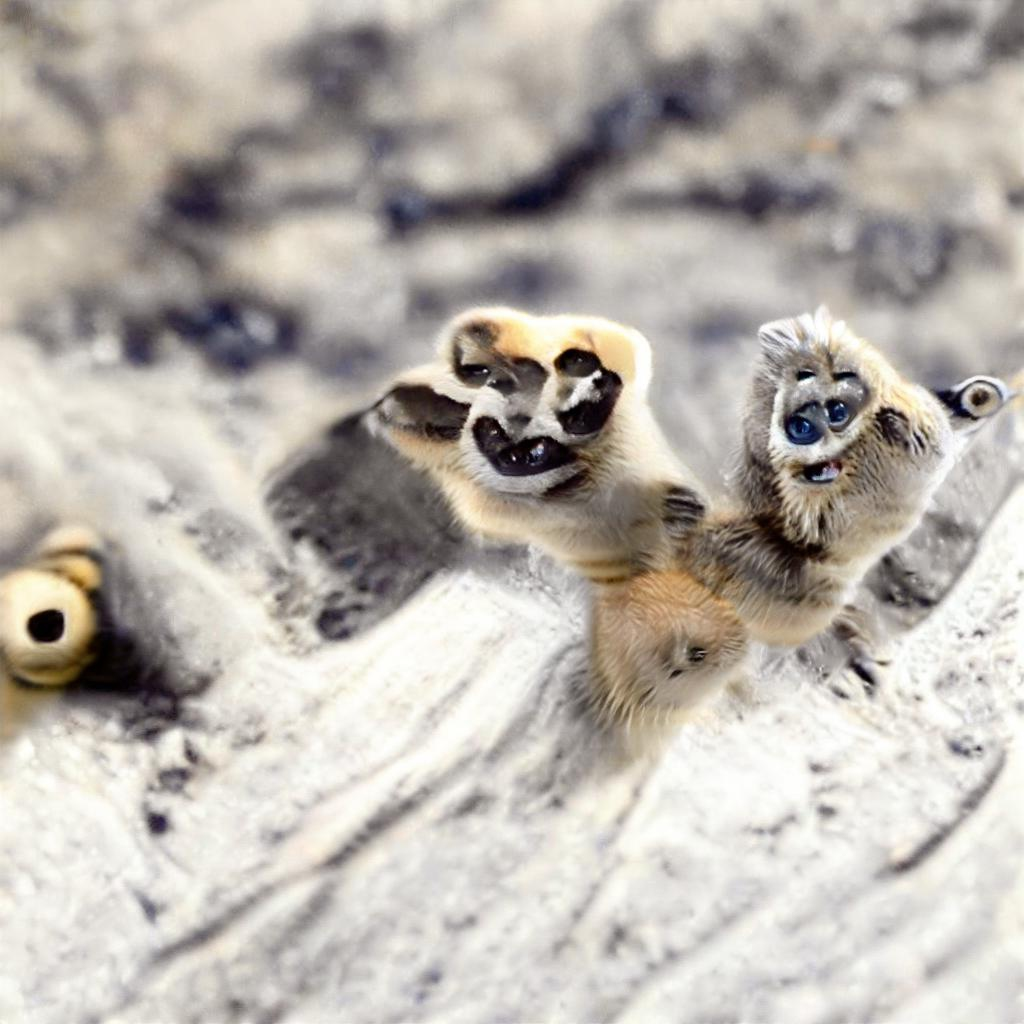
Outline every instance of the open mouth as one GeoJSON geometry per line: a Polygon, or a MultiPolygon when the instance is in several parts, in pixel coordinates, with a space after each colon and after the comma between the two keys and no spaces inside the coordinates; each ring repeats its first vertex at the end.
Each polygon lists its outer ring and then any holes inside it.
{"type": "Polygon", "coordinates": [[[839,476],[842,470],[842,463],[836,459],[809,465],[804,468],[802,474],[804,479],[811,483],[826,484],[835,481],[839,476]]]}
{"type": "Polygon", "coordinates": [[[504,476],[524,476],[542,473],[561,467],[574,460],[575,456],[569,448],[552,438],[544,436],[526,439],[513,443],[497,420],[491,417],[481,417],[473,426],[473,435],[478,448],[498,473],[504,476]]]}

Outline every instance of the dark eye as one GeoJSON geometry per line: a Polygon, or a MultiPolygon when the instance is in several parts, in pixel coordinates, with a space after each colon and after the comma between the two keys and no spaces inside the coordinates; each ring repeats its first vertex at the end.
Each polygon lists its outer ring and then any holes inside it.
{"type": "Polygon", "coordinates": [[[475,386],[480,386],[484,384],[490,376],[491,372],[490,367],[480,364],[463,364],[456,367],[456,375],[463,382],[475,386]]]}
{"type": "Polygon", "coordinates": [[[976,416],[986,416],[996,408],[1001,402],[1001,395],[995,388],[985,383],[980,383],[974,385],[965,392],[963,397],[964,405],[976,416]]]}
{"type": "Polygon", "coordinates": [[[514,393],[517,389],[517,379],[510,374],[502,371],[491,372],[486,382],[486,386],[494,389],[504,396],[508,396],[514,393]]]}
{"type": "Polygon", "coordinates": [[[801,445],[811,444],[820,439],[821,433],[817,426],[810,420],[799,414],[794,414],[786,421],[786,433],[789,440],[796,444],[801,445]]]}
{"type": "Polygon", "coordinates": [[[850,417],[850,412],[848,406],[843,401],[837,400],[832,400],[826,403],[826,408],[830,424],[834,426],[838,426],[842,425],[848,421],[850,417]]]}
{"type": "Polygon", "coordinates": [[[30,615],[26,625],[27,631],[33,640],[39,643],[54,643],[61,639],[65,630],[65,619],[62,611],[55,609],[49,609],[30,615]]]}
{"type": "Polygon", "coordinates": [[[796,372],[796,380],[801,381],[814,378],[816,374],[812,371],[807,369],[803,369],[796,372]]]}
{"type": "MultiPolygon", "coordinates": [[[[78,677],[93,658],[98,625],[97,614],[89,591],[75,580],[50,569],[25,568],[17,570],[0,580],[0,657],[7,672],[20,681],[38,685],[65,685],[78,677]]],[[[83,569],[82,581],[89,583],[93,574],[98,582],[98,570],[89,556],[57,556],[63,569],[83,569]],[[89,565],[84,569],[76,564],[78,560],[89,565]]]]}
{"type": "Polygon", "coordinates": [[[588,351],[576,349],[568,349],[556,359],[555,366],[559,371],[571,376],[580,377],[589,376],[598,370],[602,364],[594,353],[588,351]]]}
{"type": "Polygon", "coordinates": [[[976,376],[960,383],[954,388],[940,391],[936,394],[955,416],[963,418],[980,419],[987,417],[998,411],[1011,396],[1007,385],[996,378],[976,376]]]}

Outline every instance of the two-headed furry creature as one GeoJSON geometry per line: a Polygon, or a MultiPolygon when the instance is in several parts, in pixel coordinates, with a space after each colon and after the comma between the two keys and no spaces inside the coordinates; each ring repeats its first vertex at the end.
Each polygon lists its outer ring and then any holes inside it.
{"type": "Polygon", "coordinates": [[[603,717],[620,722],[672,720],[696,706],[710,692],[741,677],[750,641],[799,645],[833,622],[867,568],[915,527],[972,429],[1003,407],[1011,392],[999,379],[978,376],[937,395],[904,379],[876,349],[825,311],[765,324],[745,408],[742,447],[730,501],[712,503],[700,482],[674,458],[646,402],[652,359],[646,339],[636,331],[602,319],[576,316],[535,317],[507,308],[481,308],[458,316],[442,333],[435,361],[403,375],[373,409],[375,422],[399,451],[435,478],[463,524],[480,536],[535,543],[592,580],[591,665],[594,703],[603,717]]]}

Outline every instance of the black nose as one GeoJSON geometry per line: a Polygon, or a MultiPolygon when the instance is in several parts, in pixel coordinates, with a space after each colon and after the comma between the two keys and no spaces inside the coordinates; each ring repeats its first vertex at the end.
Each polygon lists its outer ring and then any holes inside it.
{"type": "Polygon", "coordinates": [[[53,643],[61,639],[65,630],[65,618],[61,611],[54,609],[50,609],[33,614],[27,621],[27,630],[32,639],[38,643],[53,643]]]}

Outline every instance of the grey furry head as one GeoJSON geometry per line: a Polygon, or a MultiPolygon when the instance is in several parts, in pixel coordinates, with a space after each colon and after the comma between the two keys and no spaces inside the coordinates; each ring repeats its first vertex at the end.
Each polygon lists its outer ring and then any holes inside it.
{"type": "Polygon", "coordinates": [[[945,427],[938,403],[929,393],[904,379],[876,349],[821,307],[814,313],[767,323],[758,331],[762,350],[755,368],[744,424],[745,452],[738,479],[745,500],[760,515],[771,518],[789,539],[809,544],[827,544],[840,534],[849,518],[868,509],[878,493],[893,483],[896,464],[932,463],[945,427]]]}

